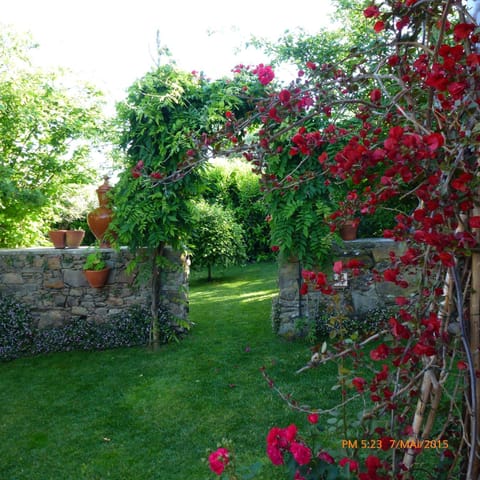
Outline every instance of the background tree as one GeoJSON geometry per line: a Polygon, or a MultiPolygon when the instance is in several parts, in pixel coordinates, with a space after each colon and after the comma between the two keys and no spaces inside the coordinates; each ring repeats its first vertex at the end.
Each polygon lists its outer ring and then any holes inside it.
{"type": "Polygon", "coordinates": [[[195,211],[193,212],[195,224],[190,236],[190,245],[192,252],[192,265],[195,267],[207,267],[207,280],[212,281],[212,267],[217,265],[226,267],[246,260],[246,252],[243,229],[240,224],[236,222],[233,212],[219,204],[209,204],[202,199],[194,204],[195,211]]]}
{"type": "Polygon", "coordinates": [[[270,227],[267,218],[268,210],[263,193],[260,188],[258,176],[253,172],[250,164],[241,158],[216,158],[209,161],[207,170],[203,173],[206,187],[201,196],[209,203],[222,205],[226,209],[232,211],[236,221],[240,224],[244,232],[244,237],[247,259],[249,261],[259,261],[272,258],[270,235],[270,227]]]}
{"type": "Polygon", "coordinates": [[[29,54],[34,45],[28,38],[20,38],[4,27],[0,35],[0,53],[2,61],[0,67],[0,247],[30,246],[41,243],[50,224],[60,219],[69,208],[68,201],[81,185],[90,184],[95,177],[91,167],[91,152],[95,141],[100,142],[105,126],[102,113],[102,98],[100,92],[88,85],[82,84],[73,85],[62,72],[49,73],[33,68],[29,60],[29,54]]]}

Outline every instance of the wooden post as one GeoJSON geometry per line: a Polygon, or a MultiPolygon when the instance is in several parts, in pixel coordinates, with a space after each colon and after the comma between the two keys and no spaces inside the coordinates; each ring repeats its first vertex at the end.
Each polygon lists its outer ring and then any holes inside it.
{"type": "MultiPolygon", "coordinates": [[[[474,373],[474,377],[480,370],[480,275],[480,252],[473,252],[471,258],[471,285],[468,322],[469,343],[473,361],[474,373]]],[[[477,480],[480,478],[480,461],[479,457],[480,453],[479,442],[478,438],[469,438],[469,441],[475,443],[475,459],[470,459],[471,471],[471,480],[477,480]]],[[[469,385],[476,390],[472,394],[476,399],[476,409],[472,412],[472,422],[476,419],[477,433],[478,437],[478,427],[480,424],[480,380],[476,380],[475,385],[469,385]]],[[[480,207],[474,207],[472,214],[476,216],[480,214],[480,207]]],[[[477,242],[480,236],[477,232],[477,242]]]]}

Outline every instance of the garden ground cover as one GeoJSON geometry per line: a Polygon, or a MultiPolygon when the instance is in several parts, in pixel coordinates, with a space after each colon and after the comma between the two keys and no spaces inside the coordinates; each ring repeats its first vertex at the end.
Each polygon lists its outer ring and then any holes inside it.
{"type": "MultiPolygon", "coordinates": [[[[321,407],[332,406],[338,400],[329,387],[335,383],[335,366],[297,376],[293,372],[308,360],[310,353],[305,343],[289,341],[273,336],[270,323],[271,298],[276,294],[276,264],[258,264],[226,270],[215,282],[205,283],[202,275],[193,277],[191,287],[191,318],[196,324],[188,337],[179,343],[163,346],[155,352],[145,348],[120,349],[98,352],[72,352],[20,359],[0,365],[0,437],[2,441],[0,476],[1,480],[128,479],[196,480],[215,478],[202,459],[225,437],[234,442],[239,464],[248,465],[260,461],[264,463],[259,479],[281,478],[280,470],[269,465],[265,455],[265,435],[273,425],[285,426],[293,422],[307,429],[306,415],[289,410],[263,379],[259,369],[264,366],[280,386],[303,401],[321,407]]],[[[339,448],[340,439],[325,436],[326,448],[339,448]]]]}

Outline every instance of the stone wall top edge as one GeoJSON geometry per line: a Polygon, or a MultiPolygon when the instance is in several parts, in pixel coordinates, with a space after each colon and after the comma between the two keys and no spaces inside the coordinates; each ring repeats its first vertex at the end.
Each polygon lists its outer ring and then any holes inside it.
{"type": "MultiPolygon", "coordinates": [[[[8,255],[31,254],[83,254],[92,251],[93,247],[86,246],[82,246],[78,248],[72,248],[58,249],[51,247],[40,247],[8,248],[0,248],[0,255],[8,255]]],[[[116,250],[112,248],[100,248],[99,250],[103,252],[116,252],[116,250]]],[[[128,247],[120,247],[120,251],[128,251],[128,247]]]]}
{"type": "Polygon", "coordinates": [[[354,240],[346,241],[342,242],[347,245],[352,244],[360,245],[363,244],[369,244],[373,243],[378,244],[384,244],[403,243],[401,242],[397,242],[393,239],[378,237],[373,237],[369,238],[358,238],[354,240]]]}

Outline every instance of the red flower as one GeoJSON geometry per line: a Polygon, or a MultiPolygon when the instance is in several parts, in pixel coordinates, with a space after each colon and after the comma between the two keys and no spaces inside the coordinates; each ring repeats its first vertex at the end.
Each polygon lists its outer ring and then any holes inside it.
{"type": "Polygon", "coordinates": [[[370,92],[370,98],[371,102],[376,103],[377,103],[380,101],[381,97],[381,92],[379,89],[375,89],[370,92]]]}
{"type": "Polygon", "coordinates": [[[377,33],[379,33],[385,29],[385,23],[382,21],[377,21],[374,26],[374,31],[377,33]]]}
{"type": "Polygon", "coordinates": [[[476,229],[480,228],[480,216],[472,216],[471,218],[470,216],[469,222],[470,228],[472,228],[476,229]]]}
{"type": "Polygon", "coordinates": [[[333,271],[338,274],[340,274],[343,270],[343,262],[341,261],[336,261],[335,263],[334,261],[333,271]]]}
{"type": "Polygon", "coordinates": [[[284,89],[284,90],[281,91],[278,96],[280,101],[283,105],[288,104],[289,100],[290,102],[291,95],[289,91],[284,89]]]}
{"type": "Polygon", "coordinates": [[[345,268],[351,269],[355,269],[360,268],[364,265],[363,262],[357,259],[351,259],[347,261],[345,265],[345,268]]]}
{"type": "Polygon", "coordinates": [[[405,297],[403,296],[399,296],[395,298],[395,303],[399,306],[404,306],[408,304],[409,304],[409,300],[405,297]]]}
{"type": "Polygon", "coordinates": [[[220,448],[210,454],[208,459],[210,468],[214,473],[220,476],[223,472],[226,466],[229,462],[229,453],[227,449],[223,448],[220,448]]]}
{"type": "Polygon", "coordinates": [[[460,370],[466,370],[468,367],[467,363],[464,361],[458,361],[457,364],[457,368],[460,370]]]}
{"type": "Polygon", "coordinates": [[[470,34],[474,31],[475,27],[475,24],[469,23],[458,23],[454,28],[454,37],[456,41],[457,41],[468,38],[470,34]]]}
{"type": "Polygon", "coordinates": [[[370,351],[370,357],[371,359],[376,361],[380,360],[385,359],[388,357],[389,353],[389,348],[386,344],[382,343],[377,348],[370,351]]]}
{"type": "Polygon", "coordinates": [[[305,445],[301,443],[296,442],[292,442],[290,446],[290,451],[292,455],[296,462],[300,465],[305,465],[309,463],[312,457],[312,453],[310,449],[305,445]]]}
{"type": "Polygon", "coordinates": [[[379,458],[373,455],[369,455],[365,461],[365,464],[368,470],[368,474],[376,473],[377,468],[378,469],[382,467],[381,462],[379,458]]]}
{"type": "Polygon", "coordinates": [[[393,55],[388,58],[388,65],[391,67],[397,66],[400,62],[400,59],[398,55],[393,55]]]}
{"type": "Polygon", "coordinates": [[[313,424],[317,424],[318,422],[319,417],[317,413],[313,413],[308,415],[307,418],[309,422],[309,423],[313,424]]]}
{"type": "Polygon", "coordinates": [[[282,465],[284,461],[282,452],[278,446],[274,445],[267,445],[267,450],[266,452],[273,465],[282,465]]]}
{"type": "Polygon", "coordinates": [[[359,393],[363,393],[365,385],[367,383],[365,379],[361,377],[356,377],[352,379],[352,385],[356,388],[359,393]]]}
{"type": "Polygon", "coordinates": [[[273,70],[271,66],[264,66],[264,64],[259,64],[253,71],[253,73],[257,75],[258,79],[262,85],[266,85],[272,81],[274,79],[275,75],[273,70]]]}
{"type": "Polygon", "coordinates": [[[471,181],[474,178],[472,174],[467,172],[464,172],[451,182],[452,187],[457,190],[461,192],[466,192],[468,191],[468,187],[467,183],[471,181]]]}
{"type": "Polygon", "coordinates": [[[392,331],[393,336],[398,339],[406,339],[408,340],[410,338],[411,334],[410,330],[399,322],[394,318],[390,318],[389,323],[390,326],[392,331]]]}
{"type": "Polygon", "coordinates": [[[306,281],[311,281],[315,280],[316,276],[315,272],[306,270],[302,270],[302,274],[301,272],[302,278],[306,281]]]}
{"type": "Polygon", "coordinates": [[[454,99],[459,99],[463,94],[467,87],[467,84],[464,82],[453,82],[448,85],[447,89],[454,99]]]}
{"type": "Polygon", "coordinates": [[[278,252],[280,249],[281,248],[277,245],[273,245],[271,248],[272,252],[278,252]]]}
{"type": "Polygon", "coordinates": [[[302,295],[302,296],[307,294],[308,292],[308,285],[307,283],[303,283],[300,288],[299,290],[299,294],[302,295]]]}
{"type": "Polygon", "coordinates": [[[428,146],[429,151],[433,153],[435,151],[439,148],[443,146],[444,142],[444,138],[442,134],[438,133],[433,133],[424,137],[424,140],[428,146]]]}
{"type": "Polygon", "coordinates": [[[333,464],[335,462],[333,458],[328,452],[322,451],[317,454],[318,458],[322,461],[329,464],[333,464]]]}
{"type": "Polygon", "coordinates": [[[427,345],[424,344],[419,342],[414,346],[413,351],[416,355],[422,355],[431,356],[435,355],[436,351],[434,347],[427,345]]]}
{"type": "Polygon", "coordinates": [[[274,107],[273,107],[269,110],[268,114],[270,118],[279,123],[283,122],[282,121],[282,120],[278,115],[277,109],[274,107]]]}
{"type": "Polygon", "coordinates": [[[321,164],[326,163],[324,162],[328,159],[328,155],[327,152],[321,152],[323,153],[318,156],[318,162],[321,164]]]}
{"type": "Polygon", "coordinates": [[[444,266],[449,267],[453,267],[455,264],[455,260],[451,253],[445,252],[441,252],[439,255],[440,260],[444,266]]]}
{"type": "Polygon", "coordinates": [[[384,273],[384,277],[385,281],[394,282],[398,281],[397,280],[397,276],[399,273],[398,269],[387,269],[384,273]]]}
{"type": "Polygon", "coordinates": [[[364,9],[363,13],[366,18],[377,18],[380,14],[379,8],[375,5],[370,5],[370,6],[365,9],[364,9]]]}
{"type": "Polygon", "coordinates": [[[307,68],[309,68],[311,70],[315,70],[317,67],[315,63],[310,61],[307,61],[306,64],[307,68]]]}
{"type": "Polygon", "coordinates": [[[321,287],[326,286],[327,282],[327,278],[325,274],[323,272],[319,272],[316,276],[316,285],[317,287],[321,287]]]}
{"type": "Polygon", "coordinates": [[[338,464],[339,464],[340,467],[343,467],[348,464],[349,466],[349,471],[352,472],[357,472],[359,467],[359,466],[358,462],[352,459],[345,457],[340,460],[338,464]]]}

